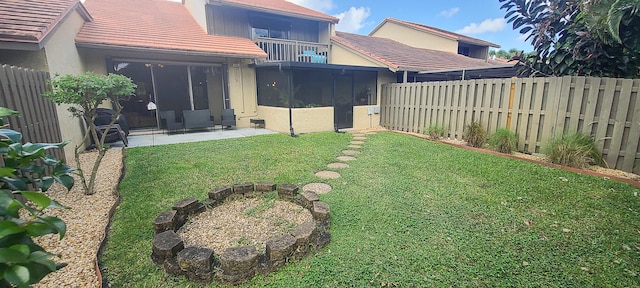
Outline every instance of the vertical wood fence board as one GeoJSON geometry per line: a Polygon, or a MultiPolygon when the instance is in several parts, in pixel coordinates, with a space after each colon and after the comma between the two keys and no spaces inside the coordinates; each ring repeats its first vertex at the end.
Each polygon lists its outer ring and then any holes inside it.
{"type": "Polygon", "coordinates": [[[599,116],[597,122],[597,128],[595,136],[596,143],[595,144],[598,150],[602,152],[608,149],[607,141],[607,133],[612,106],[613,104],[614,92],[616,85],[616,79],[610,78],[606,78],[605,81],[604,91],[602,95],[602,99],[599,113],[597,113],[599,116]]]}
{"type": "Polygon", "coordinates": [[[524,89],[522,89],[518,97],[522,98],[520,104],[521,107],[520,112],[520,121],[517,133],[519,137],[518,141],[522,146],[522,151],[530,151],[531,143],[528,142],[530,137],[529,138],[530,127],[529,125],[531,109],[531,98],[526,95],[532,95],[534,79],[532,78],[526,78],[523,83],[524,89]]]}
{"type": "MultiPolygon", "coordinates": [[[[448,137],[452,139],[457,138],[457,127],[460,120],[460,99],[462,95],[463,86],[461,85],[461,81],[455,81],[453,84],[455,91],[452,95],[453,99],[452,105],[450,109],[451,109],[451,117],[449,122],[446,126],[446,128],[449,132],[448,137]]],[[[445,124],[443,122],[443,127],[445,124]]]]}
{"type": "Polygon", "coordinates": [[[575,81],[573,97],[572,104],[570,108],[570,115],[568,123],[568,131],[578,131],[578,126],[582,109],[582,106],[585,89],[586,77],[574,77],[575,81]]]}
{"type": "Polygon", "coordinates": [[[607,155],[607,162],[611,168],[621,169],[622,163],[618,164],[618,157],[622,144],[623,136],[626,124],[626,118],[630,103],[631,89],[634,81],[630,79],[625,79],[621,81],[621,88],[619,94],[616,113],[614,120],[612,136],[607,155]]]}
{"type": "Polygon", "coordinates": [[[621,169],[625,171],[634,171],[636,167],[637,160],[636,156],[638,152],[638,147],[640,140],[640,93],[639,88],[640,84],[640,80],[634,80],[633,86],[636,91],[634,94],[635,96],[633,108],[631,116],[630,125],[630,130],[629,135],[625,149],[623,164],[621,169]]]}
{"type": "Polygon", "coordinates": [[[529,137],[529,148],[526,152],[534,153],[538,153],[540,149],[538,148],[542,145],[539,142],[539,135],[542,135],[540,128],[541,119],[545,113],[543,109],[543,101],[544,95],[545,81],[544,77],[539,79],[534,79],[533,83],[535,92],[532,97],[534,97],[533,102],[533,106],[530,108],[532,117],[531,126],[531,131],[529,137]]]}
{"type": "Polygon", "coordinates": [[[594,133],[594,126],[596,120],[595,115],[597,105],[601,82],[601,78],[589,77],[589,83],[588,87],[589,91],[588,96],[586,109],[585,110],[583,119],[584,123],[582,130],[582,132],[586,133],[590,135],[594,133]]]}
{"type": "Polygon", "coordinates": [[[423,82],[424,83],[420,83],[420,111],[419,120],[420,126],[422,130],[422,134],[423,133],[427,132],[424,130],[429,126],[426,122],[426,111],[427,107],[426,98],[427,97],[426,93],[427,91],[425,83],[423,82]]]}
{"type": "Polygon", "coordinates": [[[564,134],[564,127],[567,116],[568,102],[569,102],[572,77],[568,76],[563,76],[561,81],[562,81],[561,89],[559,90],[558,105],[557,112],[558,110],[557,117],[555,123],[554,135],[559,135],[564,134]]]}

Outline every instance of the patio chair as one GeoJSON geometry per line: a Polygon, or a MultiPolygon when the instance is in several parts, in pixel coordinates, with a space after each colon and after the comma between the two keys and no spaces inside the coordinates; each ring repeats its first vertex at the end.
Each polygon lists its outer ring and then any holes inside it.
{"type": "Polygon", "coordinates": [[[169,111],[160,111],[160,118],[164,128],[167,129],[167,134],[168,134],[173,130],[183,130],[184,133],[184,124],[185,123],[176,121],[175,112],[176,111],[171,110],[169,111]]]}
{"type": "Polygon", "coordinates": [[[208,127],[214,128],[214,119],[209,109],[203,109],[199,110],[183,110],[184,128],[187,129],[197,129],[210,128],[208,127]]]}
{"type": "Polygon", "coordinates": [[[222,128],[223,130],[225,126],[229,128],[232,126],[236,126],[236,116],[234,110],[235,109],[223,109],[222,112],[222,118],[221,122],[222,128]]]}
{"type": "Polygon", "coordinates": [[[98,139],[101,139],[104,134],[106,134],[104,143],[108,143],[115,142],[119,140],[123,142],[124,146],[127,147],[128,143],[127,135],[126,134],[119,124],[113,124],[109,130],[107,125],[97,125],[95,126],[98,139]]]}

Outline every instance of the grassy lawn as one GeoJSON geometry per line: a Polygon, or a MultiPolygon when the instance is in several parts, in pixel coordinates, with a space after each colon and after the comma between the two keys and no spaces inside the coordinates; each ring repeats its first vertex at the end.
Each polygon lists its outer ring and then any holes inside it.
{"type": "MultiPolygon", "coordinates": [[[[472,152],[408,136],[389,133],[371,134],[351,167],[340,171],[342,178],[325,181],[333,186],[333,192],[320,196],[331,208],[333,241],[320,252],[265,277],[256,277],[247,286],[287,287],[408,286],[489,286],[530,287],[551,286],[636,287],[640,281],[640,189],[625,184],[536,165],[531,163],[472,152]]],[[[273,135],[186,144],[127,149],[126,175],[119,188],[122,202],[115,215],[108,245],[101,262],[113,287],[152,287],[195,286],[182,278],[167,277],[150,260],[153,218],[176,201],[189,196],[204,199],[211,188],[243,181],[268,181],[304,184],[318,180],[313,173],[324,169],[348,144],[351,138],[349,134],[319,133],[293,138],[283,135],[273,135]]]]}

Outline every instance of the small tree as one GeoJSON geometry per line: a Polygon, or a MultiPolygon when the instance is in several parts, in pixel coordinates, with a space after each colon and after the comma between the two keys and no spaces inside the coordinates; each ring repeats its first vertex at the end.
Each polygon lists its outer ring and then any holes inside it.
{"type": "Polygon", "coordinates": [[[102,133],[101,137],[98,136],[94,122],[97,115],[97,109],[104,101],[110,101],[114,106],[115,113],[114,113],[106,131],[109,131],[119,116],[122,109],[122,107],[119,101],[133,94],[136,87],[131,80],[125,76],[114,74],[104,75],[100,75],[90,72],[80,75],[74,75],[56,76],[51,82],[53,89],[43,95],[50,99],[55,103],[60,104],[68,104],[73,105],[67,109],[76,117],[82,119],[85,124],[89,129],[85,132],[82,142],[75,146],[75,161],[85,194],[90,195],[95,193],[94,188],[95,180],[98,168],[106,152],[109,147],[104,145],[107,133],[102,133]],[[87,141],[91,136],[98,152],[98,153],[89,177],[89,181],[87,181],[79,160],[79,155],[80,149],[87,141]]]}
{"type": "MultiPolygon", "coordinates": [[[[59,182],[69,190],[73,185],[74,181],[70,174],[73,170],[62,162],[46,154],[46,150],[54,148],[61,148],[68,143],[51,144],[43,143],[28,143],[22,144],[22,137],[21,133],[6,128],[4,121],[0,118],[0,155],[3,161],[0,171],[0,183],[1,187],[0,198],[0,287],[10,287],[14,285],[20,287],[27,287],[31,284],[39,282],[44,276],[65,266],[67,264],[57,264],[50,259],[53,255],[34,243],[31,238],[48,234],[60,234],[60,240],[65,236],[66,224],[60,218],[44,215],[44,210],[48,208],[66,208],[42,193],[48,190],[54,182],[59,182]],[[26,201],[17,201],[15,195],[21,195],[26,201]],[[19,213],[24,209],[27,213],[19,213]],[[47,170],[47,166],[53,168],[47,170]]],[[[14,111],[0,107],[0,117],[18,114],[14,111]]]]}

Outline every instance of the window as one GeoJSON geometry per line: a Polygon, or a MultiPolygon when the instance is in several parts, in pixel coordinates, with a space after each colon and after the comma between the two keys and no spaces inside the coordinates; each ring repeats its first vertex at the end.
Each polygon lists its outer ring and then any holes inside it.
{"type": "Polygon", "coordinates": [[[269,17],[261,16],[253,16],[251,22],[252,37],[261,37],[283,39],[290,39],[290,29],[291,25],[289,21],[285,21],[281,19],[269,17]]]}

